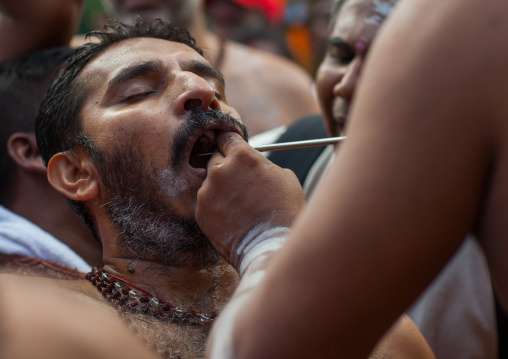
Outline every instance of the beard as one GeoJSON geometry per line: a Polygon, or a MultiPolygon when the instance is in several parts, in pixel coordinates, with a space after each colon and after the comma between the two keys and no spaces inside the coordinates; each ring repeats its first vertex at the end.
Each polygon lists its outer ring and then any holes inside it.
{"type": "Polygon", "coordinates": [[[181,194],[178,189],[179,175],[184,167],[188,165],[185,161],[189,148],[189,137],[211,122],[218,123],[233,123],[243,131],[244,138],[248,138],[247,129],[239,121],[220,111],[209,111],[193,110],[184,125],[181,126],[174,136],[171,156],[167,168],[158,168],[148,165],[151,161],[143,156],[141,149],[125,141],[118,143],[111,152],[107,153],[96,146],[89,146],[88,150],[97,169],[99,177],[105,188],[106,202],[104,206],[109,217],[117,229],[121,247],[130,256],[140,259],[149,259],[165,264],[185,264],[197,261],[206,265],[216,263],[220,257],[218,253],[199,227],[194,218],[186,218],[178,213],[170,203],[181,194]]]}

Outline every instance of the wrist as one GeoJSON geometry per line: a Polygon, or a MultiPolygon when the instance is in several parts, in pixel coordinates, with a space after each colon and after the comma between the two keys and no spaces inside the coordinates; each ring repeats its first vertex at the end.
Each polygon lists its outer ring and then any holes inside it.
{"type": "Polygon", "coordinates": [[[247,267],[256,259],[266,253],[279,250],[285,242],[290,229],[289,227],[279,226],[267,229],[264,225],[258,225],[247,234],[239,245],[234,253],[231,263],[241,276],[247,267]]]}

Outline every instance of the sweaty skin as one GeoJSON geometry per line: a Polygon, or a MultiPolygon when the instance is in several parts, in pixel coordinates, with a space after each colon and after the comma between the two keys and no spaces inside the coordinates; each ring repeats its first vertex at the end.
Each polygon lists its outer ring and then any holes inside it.
{"type": "Polygon", "coordinates": [[[0,342],[2,346],[2,357],[8,359],[27,359],[31,358],[50,359],[68,358],[83,359],[87,358],[104,359],[115,357],[154,359],[160,357],[137,338],[133,331],[129,329],[111,307],[96,307],[102,300],[89,290],[91,286],[85,281],[75,281],[55,280],[30,277],[20,277],[16,275],[0,275],[0,283],[2,290],[0,301],[2,309],[0,310],[1,328],[0,342]],[[76,293],[65,288],[75,284],[84,287],[76,293]],[[89,291],[91,292],[90,299],[82,294],[89,291]],[[37,298],[37,305],[34,304],[33,298],[37,298]]]}

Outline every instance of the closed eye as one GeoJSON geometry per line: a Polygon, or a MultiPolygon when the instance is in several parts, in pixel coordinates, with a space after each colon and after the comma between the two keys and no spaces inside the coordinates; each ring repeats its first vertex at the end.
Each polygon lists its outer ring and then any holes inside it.
{"type": "Polygon", "coordinates": [[[154,92],[155,91],[147,91],[145,92],[139,93],[127,96],[124,101],[128,103],[134,103],[139,101],[140,100],[141,100],[154,92]]]}
{"type": "Polygon", "coordinates": [[[131,103],[133,103],[143,99],[156,91],[150,86],[146,86],[134,85],[135,86],[131,86],[125,90],[122,94],[122,102],[131,103]]]}
{"type": "Polygon", "coordinates": [[[163,77],[164,68],[160,60],[149,60],[141,63],[132,65],[120,70],[118,74],[111,79],[108,83],[106,94],[106,101],[113,104],[122,103],[128,104],[136,102],[144,98],[157,91],[164,84],[163,77]]]}
{"type": "Polygon", "coordinates": [[[328,57],[341,65],[347,65],[356,57],[356,53],[353,47],[343,40],[339,38],[335,37],[328,40],[327,52],[326,54],[328,57]]]}
{"type": "Polygon", "coordinates": [[[340,64],[346,65],[350,63],[354,58],[356,54],[348,48],[345,48],[331,45],[333,46],[328,46],[328,50],[327,55],[335,61],[339,63],[340,64]]]}

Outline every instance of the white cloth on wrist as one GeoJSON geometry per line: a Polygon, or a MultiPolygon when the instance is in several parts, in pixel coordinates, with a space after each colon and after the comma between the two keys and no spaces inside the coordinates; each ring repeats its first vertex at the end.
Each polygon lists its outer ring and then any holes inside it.
{"type": "Polygon", "coordinates": [[[265,224],[257,226],[247,234],[237,248],[233,262],[239,273],[241,275],[252,261],[257,257],[264,253],[280,249],[283,245],[290,230],[289,227],[281,226],[271,228],[267,230],[262,230],[265,224]]]}

